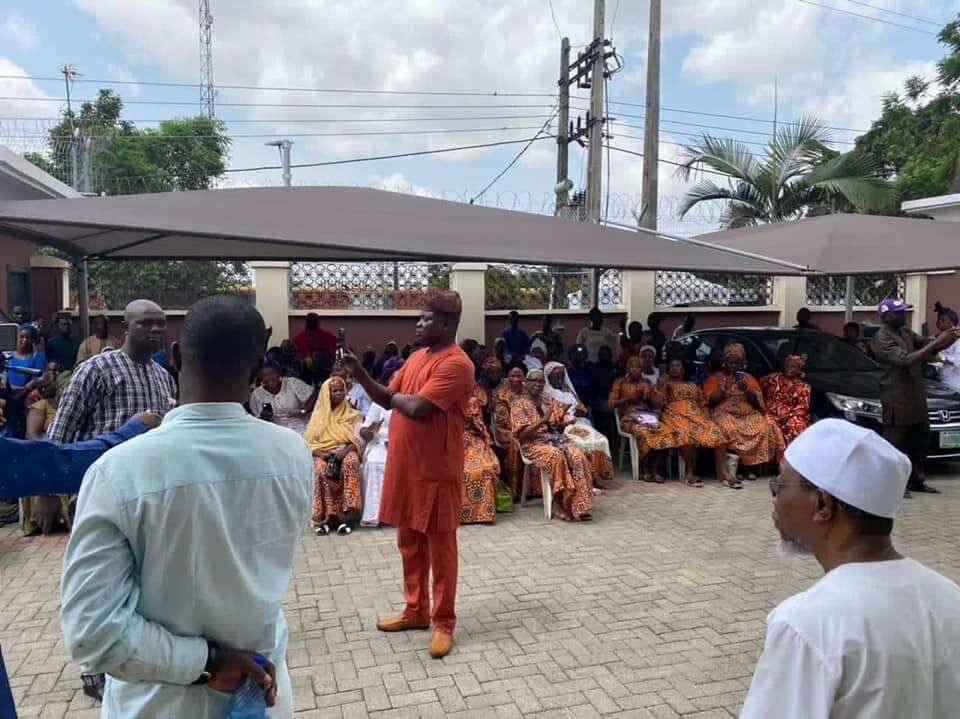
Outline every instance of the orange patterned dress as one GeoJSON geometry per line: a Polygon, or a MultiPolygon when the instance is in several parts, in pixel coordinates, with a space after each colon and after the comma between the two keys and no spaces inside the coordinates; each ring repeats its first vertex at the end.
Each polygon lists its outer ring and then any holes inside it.
{"type": "Polygon", "coordinates": [[[667,380],[661,383],[660,391],[665,401],[660,417],[661,424],[667,427],[678,447],[684,446],[714,448],[727,445],[728,439],[718,424],[711,419],[705,407],[705,399],[699,386],[695,382],[667,380]]]}
{"type": "Polygon", "coordinates": [[[781,460],[785,448],[783,435],[775,421],[766,415],[762,408],[762,391],[755,378],[748,374],[743,375],[746,388],[759,395],[762,410],[755,409],[747,400],[744,392],[737,387],[736,379],[725,372],[716,372],[704,382],[703,393],[707,398],[720,388],[726,393],[723,401],[712,409],[711,415],[730,440],[729,447],[739,455],[741,466],[752,466],[781,460]]]}
{"type": "Polygon", "coordinates": [[[511,424],[510,405],[521,393],[512,391],[504,381],[494,394],[494,436],[498,446],[502,448],[505,454],[502,468],[504,477],[514,496],[518,496],[520,492],[523,470],[523,465],[515,442],[511,424]]]}
{"type": "Polygon", "coordinates": [[[635,382],[626,376],[617,379],[613,384],[608,401],[611,406],[624,399],[633,399],[633,402],[617,409],[623,431],[631,433],[648,450],[661,450],[679,446],[677,433],[662,422],[656,426],[636,422],[634,413],[638,410],[650,410],[652,406],[651,402],[657,394],[657,388],[644,378],[635,382]]]}
{"type": "Polygon", "coordinates": [[[776,421],[782,432],[787,446],[809,427],[812,421],[810,413],[811,395],[811,388],[809,384],[800,379],[789,379],[784,373],[778,372],[762,377],[760,382],[768,415],[776,421]]]}
{"type": "MultiPolygon", "coordinates": [[[[580,449],[562,433],[541,426],[533,437],[520,441],[524,455],[539,469],[547,471],[553,492],[553,516],[567,520],[576,520],[586,518],[592,514],[593,496],[590,463],[580,449]]],[[[540,422],[541,412],[527,396],[518,396],[510,405],[511,426],[515,437],[524,429],[540,422]]],[[[550,400],[548,419],[553,420],[558,411],[561,422],[566,413],[566,407],[550,400]]]]}
{"type": "Polygon", "coordinates": [[[315,476],[316,476],[312,520],[315,525],[324,523],[332,515],[344,521],[348,514],[362,509],[362,495],[359,458],[356,448],[351,448],[342,461],[339,477],[332,479],[327,476],[327,463],[324,457],[314,456],[315,476]]]}
{"type": "Polygon", "coordinates": [[[486,391],[477,384],[468,402],[465,417],[464,441],[465,455],[463,481],[461,488],[462,506],[460,518],[461,524],[495,522],[496,502],[496,494],[500,473],[500,463],[494,451],[490,434],[484,422],[483,410],[488,398],[486,391]]]}

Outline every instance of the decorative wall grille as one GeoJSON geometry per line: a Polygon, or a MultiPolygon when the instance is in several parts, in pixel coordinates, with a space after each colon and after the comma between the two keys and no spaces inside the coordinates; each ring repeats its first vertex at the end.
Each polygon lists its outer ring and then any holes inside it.
{"type": "MultiPolygon", "coordinates": [[[[528,309],[535,310],[566,309],[590,309],[591,271],[538,265],[490,264],[486,273],[486,310],[528,309]]],[[[599,270],[598,304],[600,308],[619,308],[622,304],[622,274],[617,270],[599,270]]]]}
{"type": "Polygon", "coordinates": [[[695,273],[672,271],[657,271],[655,281],[655,304],[659,306],[767,306],[773,303],[773,276],[714,273],[695,273]]]}
{"type": "MultiPolygon", "coordinates": [[[[854,291],[853,304],[859,306],[870,306],[879,304],[884,298],[892,296],[903,298],[906,290],[906,276],[901,274],[854,275],[854,291]]],[[[846,276],[836,275],[808,276],[806,286],[806,304],[812,306],[844,306],[846,299],[846,276]]]]}
{"type": "Polygon", "coordinates": [[[292,309],[398,310],[421,309],[427,289],[433,287],[449,288],[450,265],[442,263],[392,262],[343,263],[298,262],[292,264],[289,272],[291,303],[292,309]]]}

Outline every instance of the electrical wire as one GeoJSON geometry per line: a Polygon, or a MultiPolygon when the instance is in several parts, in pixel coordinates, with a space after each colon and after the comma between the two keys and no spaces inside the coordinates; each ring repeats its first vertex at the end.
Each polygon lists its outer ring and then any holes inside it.
{"type": "MultiPolygon", "coordinates": [[[[539,137],[453,147],[377,156],[373,156],[321,162],[292,164],[290,168],[305,168],[330,166],[382,160],[431,155],[437,154],[518,144],[554,138],[554,135],[543,135],[539,137]]],[[[226,173],[249,172],[254,171],[283,169],[281,165],[274,166],[261,166],[246,168],[230,168],[223,171],[226,173]]]]}
{"type": "MultiPolygon", "coordinates": [[[[548,93],[518,93],[494,91],[436,91],[357,89],[323,88],[218,84],[215,89],[222,90],[271,91],[286,92],[309,92],[335,94],[370,94],[408,96],[417,96],[494,97],[554,97],[548,93]]],[[[76,78],[72,82],[103,85],[144,86],[197,89],[203,86],[198,83],[130,80],[120,80],[76,78]]],[[[0,79],[62,82],[62,76],[39,76],[0,74],[0,79]]]]}
{"type": "Polygon", "coordinates": [[[799,2],[821,8],[848,15],[866,19],[892,26],[913,31],[919,33],[935,36],[939,33],[934,32],[899,23],[894,22],[872,16],[854,12],[818,3],[811,0],[798,0],[799,2]]]}
{"type": "Polygon", "coordinates": [[[559,112],[559,107],[531,139],[507,165],[478,193],[474,197],[470,199],[469,204],[474,204],[475,201],[480,198],[520,159],[523,155],[548,127],[559,112]]]}
{"type": "MultiPolygon", "coordinates": [[[[345,118],[274,119],[229,119],[217,118],[227,124],[304,124],[327,123],[373,123],[396,122],[471,121],[501,120],[514,119],[543,119],[547,115],[541,114],[502,115],[435,117],[345,118]]],[[[59,123],[63,117],[0,117],[0,121],[45,122],[59,123]]],[[[129,121],[135,123],[160,123],[170,120],[169,119],[155,120],[138,119],[129,121]]]]}
{"type": "Polygon", "coordinates": [[[947,24],[946,22],[937,22],[894,10],[872,5],[861,0],[847,0],[847,2],[857,5],[893,15],[902,17],[934,26],[940,28],[947,24]]]}
{"type": "MultiPolygon", "coordinates": [[[[614,146],[611,146],[611,149],[620,152],[643,158],[644,154],[642,153],[614,146]]],[[[707,174],[711,174],[730,178],[734,176],[728,174],[716,171],[703,169],[698,169],[697,171],[707,174]]],[[[666,164],[678,167],[685,167],[684,164],[664,159],[658,159],[660,163],[666,164]]]]}
{"type": "Polygon", "coordinates": [[[558,23],[555,12],[552,0],[547,0],[551,17],[554,25],[558,34],[559,39],[563,40],[563,36],[558,23]]]}
{"type": "MultiPolygon", "coordinates": [[[[463,108],[471,109],[484,108],[552,108],[552,105],[540,104],[455,104],[433,105],[369,105],[348,103],[334,104],[302,103],[256,103],[224,102],[217,101],[217,107],[271,107],[294,108],[354,108],[377,109],[440,109],[463,108]]],[[[195,101],[128,100],[120,98],[124,105],[194,106],[200,104],[195,101]]],[[[56,102],[66,102],[66,98],[46,97],[28,97],[2,96],[0,100],[9,101],[56,102]]],[[[95,103],[97,98],[73,98],[73,101],[80,103],[95,103]]]]}

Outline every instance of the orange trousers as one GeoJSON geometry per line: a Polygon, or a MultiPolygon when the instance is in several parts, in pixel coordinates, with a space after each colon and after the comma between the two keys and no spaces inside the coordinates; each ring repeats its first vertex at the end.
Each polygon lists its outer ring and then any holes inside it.
{"type": "Polygon", "coordinates": [[[458,552],[456,531],[447,532],[423,533],[407,528],[398,528],[397,544],[402,560],[404,577],[403,587],[406,606],[402,616],[419,623],[426,623],[431,619],[435,630],[452,634],[456,623],[455,604],[458,575],[458,552]],[[430,586],[431,570],[433,577],[433,607],[431,613],[430,586]]]}

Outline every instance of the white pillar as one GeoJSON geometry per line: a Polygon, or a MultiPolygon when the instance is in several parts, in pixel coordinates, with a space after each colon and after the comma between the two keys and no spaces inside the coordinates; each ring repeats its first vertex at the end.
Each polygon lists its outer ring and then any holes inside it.
{"type": "Polygon", "coordinates": [[[656,273],[652,271],[624,270],[622,274],[622,302],[626,309],[629,321],[639,321],[645,325],[649,314],[655,311],[655,293],[656,273]]]}
{"type": "Polygon", "coordinates": [[[487,263],[457,263],[452,266],[450,278],[450,289],[457,291],[461,297],[463,308],[457,338],[458,342],[468,338],[473,339],[482,344],[486,344],[485,335],[485,274],[487,267],[487,263]]]}
{"type": "Polygon", "coordinates": [[[273,329],[270,341],[271,346],[277,345],[284,340],[289,339],[289,322],[290,308],[289,285],[289,262],[260,261],[250,263],[254,276],[256,307],[263,317],[267,327],[273,329]]]}
{"type": "Polygon", "coordinates": [[[776,276],[774,280],[774,304],[779,307],[779,327],[792,327],[795,323],[797,311],[806,305],[806,278],[801,276],[797,277],[789,276],[776,276]]]}
{"type": "Polygon", "coordinates": [[[926,274],[911,274],[906,277],[905,301],[914,306],[911,316],[911,329],[915,332],[920,333],[927,316],[927,278],[926,274]]]}

